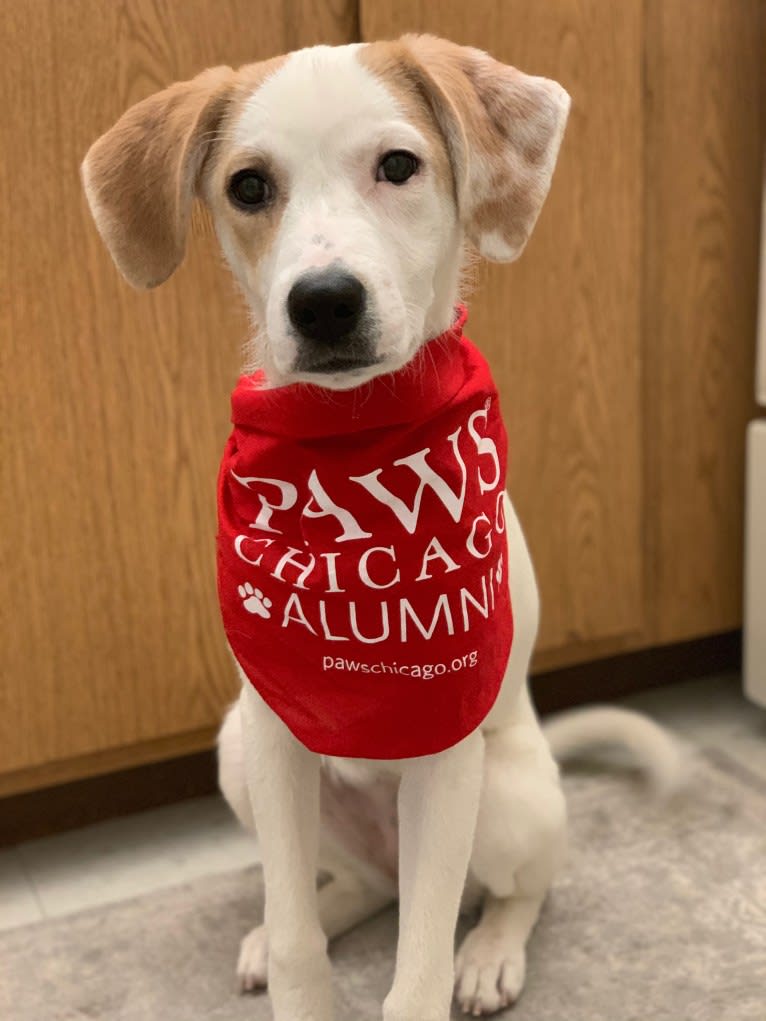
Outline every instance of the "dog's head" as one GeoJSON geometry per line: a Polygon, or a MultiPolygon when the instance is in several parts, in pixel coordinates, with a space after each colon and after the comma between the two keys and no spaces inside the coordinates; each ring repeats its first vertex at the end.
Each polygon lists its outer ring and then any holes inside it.
{"type": "Polygon", "coordinates": [[[466,238],[489,260],[511,261],[522,252],[548,191],[569,107],[569,97],[557,82],[521,73],[481,52],[429,36],[406,36],[398,41],[309,49],[234,70],[220,66],[169,88],[132,107],[89,151],[83,165],[85,188],[97,226],[121,272],[137,287],[153,287],[166,280],[183,259],[193,200],[198,195],[209,207],[224,254],[245,295],[258,328],[257,355],[271,383],[305,380],[336,389],[349,387],[404,365],[424,341],[449,327],[466,238]]]}

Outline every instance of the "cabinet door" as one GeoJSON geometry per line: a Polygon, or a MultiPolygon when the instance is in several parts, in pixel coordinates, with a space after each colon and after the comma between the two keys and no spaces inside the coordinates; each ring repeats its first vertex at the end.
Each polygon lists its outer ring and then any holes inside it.
{"type": "Polygon", "coordinates": [[[647,150],[645,359],[648,493],[654,519],[649,560],[652,577],[651,631],[654,642],[669,642],[740,627],[742,619],[745,424],[753,414],[762,164],[766,134],[766,4],[761,0],[708,0],[704,4],[678,0],[651,0],[647,5],[647,150]]]}
{"type": "Polygon", "coordinates": [[[29,0],[4,4],[0,36],[0,88],[5,102],[0,127],[0,327],[0,420],[2,424],[0,574],[2,683],[0,687],[0,793],[208,744],[222,707],[234,692],[234,676],[218,622],[214,570],[214,483],[246,319],[204,223],[197,223],[185,266],[158,292],[136,294],[119,278],[89,218],[77,171],[86,149],[132,102],[217,62],[236,65],[316,42],[340,43],[353,38],[357,14],[351,1],[273,0],[29,0]]]}
{"type": "Polygon", "coordinates": [[[642,5],[641,0],[623,0],[618,4],[587,0],[532,3],[527,0],[473,0],[470,4],[421,0],[361,0],[361,26],[363,39],[394,37],[405,31],[427,31],[490,51],[496,57],[530,72],[557,78],[573,96],[572,112],[552,190],[529,246],[517,265],[481,267],[470,301],[469,333],[489,357],[501,391],[510,434],[510,489],[530,545],[541,588],[543,613],[537,666],[573,661],[642,641],[644,618],[642,551],[642,420],[640,375],[642,182],[642,5]]]}

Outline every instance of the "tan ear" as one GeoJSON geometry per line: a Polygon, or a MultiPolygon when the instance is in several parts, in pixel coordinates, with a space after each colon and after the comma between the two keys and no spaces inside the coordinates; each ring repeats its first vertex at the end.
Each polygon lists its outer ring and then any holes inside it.
{"type": "Polygon", "coordinates": [[[132,106],[111,129],[91,146],[82,165],[82,176],[89,205],[99,231],[118,267],[132,285],[141,288],[153,288],[169,277],[182,260],[199,171],[226,105],[235,72],[226,66],[207,70],[190,81],[178,83],[132,106]]]}
{"type": "Polygon", "coordinates": [[[497,61],[478,49],[460,46],[435,37],[409,35],[400,40],[420,71],[419,88],[424,92],[446,140],[453,165],[460,214],[468,237],[486,258],[502,262],[515,260],[521,253],[533,229],[548,192],[569,111],[570,97],[561,85],[549,79],[530,76],[497,61]]]}

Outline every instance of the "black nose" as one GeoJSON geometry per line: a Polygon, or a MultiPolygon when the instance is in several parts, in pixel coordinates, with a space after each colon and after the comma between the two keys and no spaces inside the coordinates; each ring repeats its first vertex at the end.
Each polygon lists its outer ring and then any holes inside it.
{"type": "Polygon", "coordinates": [[[365,305],[366,295],[365,288],[357,278],[346,272],[335,268],[305,273],[293,284],[287,299],[288,314],[293,325],[302,336],[310,340],[329,345],[334,344],[353,331],[358,324],[365,305]]]}

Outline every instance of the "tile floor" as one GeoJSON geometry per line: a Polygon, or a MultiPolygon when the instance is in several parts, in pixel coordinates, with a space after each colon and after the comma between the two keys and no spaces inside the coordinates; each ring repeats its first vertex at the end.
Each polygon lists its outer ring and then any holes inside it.
{"type": "MultiPolygon", "coordinates": [[[[212,796],[192,800],[0,850],[0,930],[48,917],[53,917],[156,890],[208,874],[229,871],[252,863],[258,857],[255,842],[239,827],[220,798],[212,796]]],[[[766,778],[766,713],[742,698],[740,678],[728,674],[646,692],[625,699],[625,704],[646,712],[697,745],[723,749],[766,778]]]]}
{"type": "Polygon", "coordinates": [[[258,857],[255,842],[240,827],[221,798],[213,796],[199,798],[74,830],[0,850],[0,930],[47,917],[54,917],[173,885],[207,874],[228,871],[251,864],[258,857]]]}

